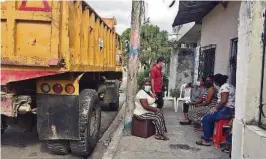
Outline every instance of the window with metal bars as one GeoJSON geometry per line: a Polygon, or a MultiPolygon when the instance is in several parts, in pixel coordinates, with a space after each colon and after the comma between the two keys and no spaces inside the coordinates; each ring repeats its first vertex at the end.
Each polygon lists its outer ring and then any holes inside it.
{"type": "Polygon", "coordinates": [[[199,62],[198,71],[198,77],[205,77],[209,76],[214,75],[215,56],[216,46],[215,44],[210,44],[212,45],[205,46],[200,48],[199,62]]]}
{"type": "Polygon", "coordinates": [[[229,66],[230,71],[229,80],[230,84],[231,84],[236,87],[236,78],[237,62],[237,52],[238,38],[233,38],[235,39],[231,39],[230,53],[229,66]]]}
{"type": "Polygon", "coordinates": [[[266,110],[266,105],[265,107],[266,101],[266,80],[265,76],[266,72],[265,65],[265,59],[266,41],[266,10],[263,16],[264,16],[264,33],[262,34],[263,50],[262,55],[262,59],[261,64],[262,62],[261,73],[260,93],[259,106],[259,120],[258,124],[260,128],[266,129],[266,114],[265,116],[266,110]]]}

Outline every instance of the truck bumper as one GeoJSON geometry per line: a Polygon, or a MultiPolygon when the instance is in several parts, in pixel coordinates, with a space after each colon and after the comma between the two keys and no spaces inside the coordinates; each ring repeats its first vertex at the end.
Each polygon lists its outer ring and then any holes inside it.
{"type": "Polygon", "coordinates": [[[37,94],[37,128],[40,140],[50,140],[61,139],[74,140],[78,140],[80,139],[79,132],[79,113],[78,96],[67,96],[55,95],[41,94],[37,94]]]}

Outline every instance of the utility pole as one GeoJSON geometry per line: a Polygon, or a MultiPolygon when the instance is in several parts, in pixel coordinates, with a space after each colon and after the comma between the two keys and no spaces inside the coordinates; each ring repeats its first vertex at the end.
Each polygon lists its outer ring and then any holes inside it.
{"type": "Polygon", "coordinates": [[[137,77],[139,61],[138,55],[140,47],[140,27],[142,18],[143,4],[144,2],[141,0],[132,0],[131,24],[131,30],[130,45],[130,49],[128,59],[129,57],[128,64],[128,70],[126,98],[126,106],[125,110],[124,127],[123,134],[126,135],[131,135],[131,126],[133,113],[135,106],[135,97],[137,89],[137,77]]]}

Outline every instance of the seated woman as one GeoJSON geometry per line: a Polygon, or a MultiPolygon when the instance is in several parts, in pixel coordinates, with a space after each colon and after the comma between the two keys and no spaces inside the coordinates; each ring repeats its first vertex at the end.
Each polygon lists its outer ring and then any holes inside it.
{"type": "Polygon", "coordinates": [[[142,85],[142,89],[137,93],[135,100],[135,105],[134,116],[135,116],[140,119],[145,119],[152,120],[153,125],[154,124],[156,132],[155,137],[155,139],[162,140],[167,140],[169,139],[165,136],[166,130],[165,122],[164,117],[161,111],[157,106],[155,102],[156,100],[155,96],[152,94],[151,89],[151,83],[147,80],[145,80],[142,85]]]}
{"type": "Polygon", "coordinates": [[[188,113],[188,118],[195,124],[200,125],[202,117],[209,112],[211,108],[215,106],[217,103],[217,95],[218,91],[217,90],[214,86],[213,76],[209,76],[206,78],[205,85],[205,86],[208,90],[203,93],[200,99],[193,103],[189,103],[190,108],[192,108],[188,113]]]}
{"type": "MultiPolygon", "coordinates": [[[[206,93],[205,82],[205,78],[203,77],[199,77],[196,85],[194,86],[193,87],[191,91],[191,97],[189,102],[191,103],[184,103],[183,106],[184,119],[185,117],[184,121],[181,121],[180,124],[183,125],[190,125],[191,123],[191,121],[188,116],[188,113],[190,110],[191,112],[194,107],[189,107],[192,105],[196,103],[201,103],[202,100],[201,97],[204,93],[205,91],[206,93]]],[[[186,85],[188,86],[186,87],[191,87],[191,83],[190,83],[186,85]]]]}
{"type": "Polygon", "coordinates": [[[203,117],[202,121],[202,125],[204,136],[203,136],[201,141],[196,142],[196,144],[206,146],[210,146],[211,144],[211,137],[213,136],[213,132],[216,120],[228,119],[232,118],[234,112],[235,102],[235,88],[233,85],[226,83],[228,76],[226,76],[221,74],[217,74],[214,76],[214,80],[216,87],[219,87],[218,96],[218,104],[214,107],[211,108],[210,112],[203,117]]]}

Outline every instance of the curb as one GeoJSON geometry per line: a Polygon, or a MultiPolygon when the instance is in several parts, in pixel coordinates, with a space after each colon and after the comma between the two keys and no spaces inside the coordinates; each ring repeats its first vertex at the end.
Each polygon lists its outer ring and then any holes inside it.
{"type": "MultiPolygon", "coordinates": [[[[126,102],[124,102],[121,108],[117,114],[115,118],[109,127],[105,132],[101,138],[98,142],[92,154],[88,159],[98,159],[102,158],[108,154],[111,154],[107,156],[112,156],[115,154],[111,155],[112,154],[108,152],[112,152],[115,153],[116,148],[113,146],[110,145],[114,145],[113,143],[117,141],[115,140],[119,140],[120,142],[120,137],[117,136],[119,133],[120,128],[122,132],[123,126],[121,129],[122,122],[124,118],[125,106],[126,102]],[[114,148],[114,152],[113,150],[114,148]]],[[[116,147],[119,145],[117,143],[116,147]]]]}
{"type": "Polygon", "coordinates": [[[122,137],[123,128],[124,126],[122,121],[120,124],[120,125],[116,131],[115,130],[114,136],[113,136],[110,144],[107,148],[107,149],[103,155],[102,159],[113,159],[114,156],[119,145],[121,137],[122,137]]]}

